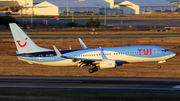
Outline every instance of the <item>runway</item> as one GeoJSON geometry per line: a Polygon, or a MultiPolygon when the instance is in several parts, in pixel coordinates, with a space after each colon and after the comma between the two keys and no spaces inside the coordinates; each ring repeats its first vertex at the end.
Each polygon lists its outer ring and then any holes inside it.
{"type": "Polygon", "coordinates": [[[126,92],[145,93],[149,93],[153,92],[158,93],[180,93],[180,79],[172,79],[152,78],[120,78],[100,77],[41,77],[21,76],[0,76],[0,90],[27,91],[77,91],[96,92],[126,92]]]}
{"type": "MultiPolygon", "coordinates": [[[[75,38],[79,37],[84,38],[114,38],[112,37],[121,38],[131,38],[146,37],[180,37],[180,34],[165,34],[161,35],[157,34],[159,35],[28,35],[29,37],[34,38],[75,38]]],[[[0,35],[0,38],[12,38],[12,35],[0,35]]]]}

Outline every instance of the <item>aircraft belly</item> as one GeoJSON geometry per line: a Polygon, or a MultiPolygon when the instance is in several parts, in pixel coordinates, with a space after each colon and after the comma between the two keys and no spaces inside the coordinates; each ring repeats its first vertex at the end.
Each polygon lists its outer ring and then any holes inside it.
{"type": "Polygon", "coordinates": [[[39,64],[51,66],[73,66],[74,61],[73,63],[71,59],[68,59],[60,61],[46,62],[40,62],[32,61],[24,59],[20,59],[19,57],[19,61],[20,60],[27,62],[31,64],[39,64]]]}
{"type": "Polygon", "coordinates": [[[43,65],[57,66],[73,66],[73,64],[72,60],[68,59],[66,60],[59,61],[51,62],[44,62],[43,65]]]}

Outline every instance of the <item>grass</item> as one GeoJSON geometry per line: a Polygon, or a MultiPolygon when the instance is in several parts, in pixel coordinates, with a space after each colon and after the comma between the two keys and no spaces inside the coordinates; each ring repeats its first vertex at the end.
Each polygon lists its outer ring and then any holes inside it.
{"type": "MultiPolygon", "coordinates": [[[[127,35],[145,35],[160,34],[180,34],[180,32],[176,31],[172,32],[174,31],[166,32],[162,32],[148,31],[119,31],[121,32],[117,31],[102,31],[97,33],[100,35],[124,35],[122,34],[127,35]]],[[[91,34],[90,30],[89,32],[26,32],[26,34],[31,35],[89,35],[91,34]]],[[[0,35],[10,35],[13,33],[9,32],[0,32],[0,35]]]]}
{"type": "MultiPolygon", "coordinates": [[[[33,64],[31,65],[25,62],[21,61],[20,61],[14,56],[6,56],[3,54],[16,54],[16,48],[13,39],[8,38],[2,39],[1,38],[0,45],[0,75],[13,75],[24,76],[22,75],[29,76],[85,76],[106,77],[140,77],[161,78],[180,78],[180,71],[179,67],[180,63],[179,61],[180,55],[180,50],[178,49],[171,49],[180,45],[180,37],[168,37],[166,38],[82,38],[82,39],[86,45],[90,48],[96,48],[100,46],[103,47],[110,47],[125,46],[146,45],[153,45],[165,47],[172,51],[177,53],[177,56],[167,61],[167,63],[162,64],[162,68],[157,68],[157,64],[156,62],[148,63],[141,63],[139,66],[138,63],[134,64],[124,64],[123,66],[119,66],[115,69],[99,69],[99,71],[95,73],[91,74],[88,73],[88,69],[91,67],[86,67],[80,68],[75,66],[73,67],[60,67],[46,66],[33,64]]],[[[45,39],[47,38],[39,39],[36,38],[32,40],[38,45],[49,49],[53,49],[52,45],[54,45],[59,49],[68,49],[70,44],[72,47],[72,49],[80,49],[81,47],[80,43],[79,43],[78,39],[74,38],[57,38],[45,39]]]]}
{"type": "MultiPolygon", "coordinates": [[[[141,14],[127,14],[111,15],[106,15],[106,19],[109,20],[169,20],[176,19],[180,19],[180,15],[179,14],[163,13],[161,14],[149,14],[145,15],[141,14]]],[[[95,19],[98,18],[99,20],[104,19],[104,15],[87,15],[89,16],[85,15],[74,15],[74,19],[79,19],[79,20],[83,19],[87,19],[91,18],[91,17],[95,19]]],[[[70,16],[60,16],[59,18],[60,20],[65,19],[72,19],[72,18],[71,14],[70,16]]],[[[41,19],[42,18],[47,19],[47,16],[40,16],[41,19]]],[[[55,19],[53,16],[52,17],[48,17],[48,19],[55,19]]],[[[23,17],[19,15],[17,16],[13,16],[16,17],[23,17]]],[[[36,17],[38,18],[40,17],[39,16],[35,16],[36,19],[36,17]]],[[[30,18],[30,16],[25,16],[28,17],[30,18]]],[[[23,16],[25,17],[24,14],[23,16]]]]}
{"type": "Polygon", "coordinates": [[[0,91],[0,100],[3,101],[81,101],[79,100],[84,101],[170,101],[168,100],[175,101],[179,101],[180,97],[180,94],[158,93],[129,93],[111,92],[79,92],[61,91],[0,91]]]}

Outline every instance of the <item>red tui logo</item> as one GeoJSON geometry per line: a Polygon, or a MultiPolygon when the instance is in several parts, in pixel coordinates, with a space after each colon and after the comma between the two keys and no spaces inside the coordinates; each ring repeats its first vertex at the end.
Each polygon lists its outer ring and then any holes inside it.
{"type": "MultiPolygon", "coordinates": [[[[26,46],[27,42],[26,42],[22,45],[19,43],[22,41],[19,40],[17,41],[16,41],[21,48],[22,46],[22,48],[26,46]]],[[[25,38],[26,41],[28,38],[25,38]]]]}
{"type": "Polygon", "coordinates": [[[144,55],[149,55],[147,54],[151,55],[152,54],[152,50],[150,49],[138,49],[139,53],[140,56],[142,54],[140,53],[144,53],[144,55]],[[142,51],[143,51],[144,52],[142,52],[142,51]]]}

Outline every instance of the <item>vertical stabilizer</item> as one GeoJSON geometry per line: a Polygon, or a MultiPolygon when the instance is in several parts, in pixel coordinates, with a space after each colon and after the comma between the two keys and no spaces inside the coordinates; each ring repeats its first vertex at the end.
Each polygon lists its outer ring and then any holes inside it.
{"type": "Polygon", "coordinates": [[[42,48],[38,46],[26,35],[22,29],[20,29],[20,27],[15,23],[10,23],[10,25],[9,23],[10,27],[15,43],[19,54],[26,53],[40,52],[47,51],[52,51],[49,49],[42,48]]]}

